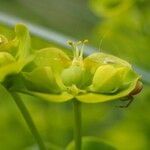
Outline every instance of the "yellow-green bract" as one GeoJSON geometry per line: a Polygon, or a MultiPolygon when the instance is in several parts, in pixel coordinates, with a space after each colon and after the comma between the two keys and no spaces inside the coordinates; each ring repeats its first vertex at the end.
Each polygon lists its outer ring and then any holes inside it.
{"type": "MultiPolygon", "coordinates": [[[[111,55],[103,53],[94,53],[87,57],[83,59],[83,45],[81,49],[77,46],[79,44],[70,42],[68,43],[75,49],[74,56],[72,60],[67,54],[60,49],[54,47],[46,48],[37,51],[34,58],[33,62],[30,64],[34,67],[29,71],[23,72],[23,76],[25,81],[26,88],[28,88],[24,92],[34,96],[36,96],[42,99],[54,102],[64,102],[70,100],[74,98],[82,102],[89,103],[94,103],[114,100],[117,99],[128,96],[133,91],[137,88],[138,83],[141,77],[133,70],[131,65],[127,62],[121,59],[111,55]]],[[[79,42],[83,44],[85,42],[79,42]]]]}
{"type": "Polygon", "coordinates": [[[28,29],[22,24],[17,24],[15,27],[15,33],[16,35],[14,39],[10,40],[8,40],[5,36],[1,35],[0,36],[0,83],[3,83],[7,77],[14,74],[18,74],[28,62],[30,62],[32,57],[30,51],[31,50],[30,45],[30,38],[28,29]]]}

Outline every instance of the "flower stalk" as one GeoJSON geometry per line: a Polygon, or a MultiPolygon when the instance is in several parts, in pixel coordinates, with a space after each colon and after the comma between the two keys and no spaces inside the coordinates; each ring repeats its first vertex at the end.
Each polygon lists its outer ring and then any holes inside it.
{"type": "Polygon", "coordinates": [[[74,110],[73,108],[74,112],[74,136],[75,146],[75,150],[81,150],[82,144],[82,134],[81,127],[82,129],[81,114],[81,103],[75,99],[73,99],[73,106],[74,110]]]}
{"type": "Polygon", "coordinates": [[[26,122],[30,130],[36,141],[38,145],[40,150],[46,150],[46,148],[42,139],[37,129],[31,116],[28,110],[18,94],[13,92],[14,93],[11,93],[12,96],[15,102],[21,113],[24,118],[24,119],[26,122]]]}

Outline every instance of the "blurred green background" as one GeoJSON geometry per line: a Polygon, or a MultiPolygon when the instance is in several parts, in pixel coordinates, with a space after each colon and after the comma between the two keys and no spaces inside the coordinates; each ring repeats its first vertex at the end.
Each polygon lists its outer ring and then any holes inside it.
{"type": "MultiPolygon", "coordinates": [[[[89,39],[89,45],[92,45],[96,51],[97,50],[114,54],[119,57],[124,58],[134,65],[147,72],[150,72],[150,51],[150,0],[88,0],[35,0],[0,0],[0,17],[5,14],[11,17],[12,21],[16,17],[47,29],[79,40],[82,39],[89,39]]],[[[114,106],[122,104],[119,101],[99,104],[83,104],[83,110],[82,114],[83,118],[83,134],[84,136],[88,135],[97,136],[101,139],[105,140],[114,145],[120,150],[150,150],[150,100],[150,87],[148,82],[144,84],[144,89],[140,95],[136,97],[132,105],[126,109],[118,109],[114,106]]],[[[59,104],[51,103],[39,100],[29,96],[21,95],[32,116],[43,138],[47,142],[51,142],[64,148],[73,138],[73,129],[72,106],[71,102],[59,104]]],[[[35,142],[30,132],[14,102],[6,93],[1,90],[0,94],[1,98],[0,103],[0,150],[22,150],[35,144],[35,142]]],[[[51,41],[32,35],[32,45],[34,49],[38,49],[52,45],[60,47],[71,55],[70,50],[63,47],[62,43],[55,43],[55,38],[51,41]]],[[[10,38],[13,37],[13,28],[0,21],[0,34],[4,34],[10,38]]]]}

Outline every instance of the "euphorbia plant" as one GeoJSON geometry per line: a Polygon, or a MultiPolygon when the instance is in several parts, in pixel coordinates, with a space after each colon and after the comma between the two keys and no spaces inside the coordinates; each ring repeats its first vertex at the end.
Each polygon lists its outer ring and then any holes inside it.
{"type": "Polygon", "coordinates": [[[59,103],[67,101],[72,100],[74,107],[74,113],[75,125],[74,129],[75,141],[75,150],[81,150],[81,106],[81,102],[86,103],[96,103],[114,100],[127,97],[133,95],[137,93],[141,90],[142,86],[140,81],[140,76],[136,73],[134,71],[129,63],[121,59],[111,55],[103,53],[95,53],[83,59],[83,50],[84,42],[75,43],[69,42],[69,46],[70,44],[74,50],[74,56],[72,60],[63,51],[59,49],[54,47],[41,49],[37,52],[33,61],[31,64],[33,66],[28,72],[24,72],[23,74],[25,81],[26,86],[27,90],[23,92],[46,100],[59,103]],[[79,43],[83,44],[80,49],[78,46],[79,43]]]}
{"type": "MultiPolygon", "coordinates": [[[[139,93],[142,88],[142,85],[140,81],[140,76],[133,70],[131,65],[127,62],[121,59],[111,55],[99,52],[90,55],[84,58],[83,53],[83,48],[86,41],[74,43],[69,41],[69,45],[74,49],[74,55],[73,60],[64,52],[60,49],[54,47],[46,48],[36,51],[32,60],[28,61],[26,68],[18,71],[22,77],[20,79],[22,85],[18,88],[16,85],[12,90],[28,94],[46,100],[59,103],[61,102],[72,101],[74,108],[74,138],[75,144],[71,143],[67,148],[68,150],[73,149],[77,150],[81,150],[81,146],[83,149],[87,149],[94,143],[96,149],[105,149],[106,145],[107,149],[115,149],[109,145],[103,144],[98,140],[91,137],[87,139],[88,138],[83,138],[83,141],[81,142],[82,137],[81,126],[82,119],[81,114],[81,103],[97,103],[115,100],[128,97],[132,97],[132,95],[139,93]],[[78,45],[83,44],[80,46],[78,45]]],[[[23,47],[20,53],[24,50],[28,52],[28,48],[23,47]]],[[[27,46],[29,41],[26,40],[27,46]]],[[[14,86],[15,84],[15,78],[14,80],[14,86]]],[[[32,54],[30,52],[29,56],[32,54]]]]}

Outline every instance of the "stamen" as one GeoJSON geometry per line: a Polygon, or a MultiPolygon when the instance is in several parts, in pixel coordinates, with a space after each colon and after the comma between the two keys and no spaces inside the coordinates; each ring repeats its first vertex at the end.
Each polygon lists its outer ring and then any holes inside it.
{"type": "Polygon", "coordinates": [[[69,45],[73,48],[74,52],[74,57],[76,58],[80,57],[81,59],[83,56],[83,52],[85,43],[89,42],[87,41],[89,40],[82,40],[84,41],[79,41],[75,43],[71,41],[66,42],[69,44],[67,45],[69,45]],[[82,44],[81,48],[79,48],[79,44],[80,46],[82,44]]]}
{"type": "Polygon", "coordinates": [[[82,42],[83,41],[78,41],[76,44],[77,46],[81,44],[82,42]]]}
{"type": "Polygon", "coordinates": [[[89,41],[87,39],[82,41],[82,46],[80,52],[80,56],[82,59],[83,56],[83,52],[85,44],[86,43],[89,41]]]}
{"type": "Polygon", "coordinates": [[[79,41],[75,43],[76,51],[76,57],[78,58],[80,54],[80,50],[78,46],[83,42],[81,41],[79,41]]]}
{"type": "Polygon", "coordinates": [[[72,47],[74,55],[74,57],[76,57],[76,53],[77,55],[76,50],[77,52],[76,48],[75,43],[71,41],[67,41],[67,44],[72,47]]]}
{"type": "Polygon", "coordinates": [[[71,41],[67,41],[67,44],[71,46],[71,47],[75,44],[71,41]]]}

